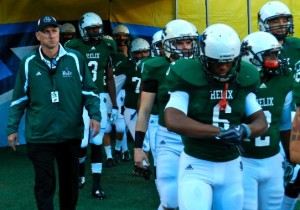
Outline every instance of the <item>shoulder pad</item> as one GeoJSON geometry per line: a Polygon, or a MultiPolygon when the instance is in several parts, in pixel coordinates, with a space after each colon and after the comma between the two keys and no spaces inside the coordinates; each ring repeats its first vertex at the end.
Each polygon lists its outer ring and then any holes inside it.
{"type": "Polygon", "coordinates": [[[285,41],[285,45],[293,46],[293,48],[300,48],[300,39],[296,37],[287,37],[285,41]]]}
{"type": "Polygon", "coordinates": [[[71,48],[76,48],[82,44],[82,40],[78,38],[73,38],[75,39],[72,39],[65,43],[65,46],[71,48]]]}
{"type": "Polygon", "coordinates": [[[165,78],[167,70],[169,69],[170,65],[170,63],[166,57],[154,57],[149,59],[144,62],[142,68],[142,72],[141,70],[143,80],[151,79],[156,78],[156,79],[161,78],[165,78]]]}
{"type": "Polygon", "coordinates": [[[104,38],[104,39],[101,40],[104,41],[109,48],[112,48],[116,53],[117,51],[117,46],[115,41],[113,40],[104,38]]]}
{"type": "Polygon", "coordinates": [[[255,67],[251,64],[247,63],[243,61],[241,63],[240,72],[238,73],[237,80],[239,83],[241,87],[258,86],[260,82],[260,78],[259,73],[256,67],[255,67]]]}
{"type": "Polygon", "coordinates": [[[171,64],[171,70],[180,78],[191,84],[196,86],[200,86],[207,85],[208,83],[206,75],[202,67],[201,63],[199,59],[180,59],[171,64]]]}

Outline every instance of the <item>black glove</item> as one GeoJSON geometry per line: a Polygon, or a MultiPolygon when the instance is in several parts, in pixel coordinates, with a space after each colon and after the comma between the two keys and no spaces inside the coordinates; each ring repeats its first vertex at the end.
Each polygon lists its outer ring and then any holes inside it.
{"type": "Polygon", "coordinates": [[[227,130],[223,129],[221,129],[221,132],[216,138],[221,140],[223,143],[231,145],[235,145],[240,144],[242,140],[243,140],[251,135],[251,131],[249,127],[245,124],[239,124],[241,125],[230,126],[227,130]]]}
{"type": "Polygon", "coordinates": [[[283,164],[284,174],[284,186],[287,186],[289,184],[293,177],[294,169],[296,165],[297,164],[287,161],[289,160],[284,160],[283,164]]]}

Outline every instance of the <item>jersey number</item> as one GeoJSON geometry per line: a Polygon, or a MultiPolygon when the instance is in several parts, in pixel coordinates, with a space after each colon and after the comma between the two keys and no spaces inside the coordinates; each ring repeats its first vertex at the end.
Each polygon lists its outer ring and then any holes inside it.
{"type": "Polygon", "coordinates": [[[93,82],[95,82],[97,78],[97,76],[98,62],[96,61],[89,61],[88,64],[88,66],[91,70],[93,82]]]}
{"type": "MultiPolygon", "coordinates": [[[[260,137],[256,137],[255,140],[255,146],[259,147],[268,146],[270,145],[270,136],[258,136],[260,137]]],[[[264,113],[268,124],[268,128],[271,122],[271,113],[269,111],[265,110],[264,113]]]]}
{"type": "Polygon", "coordinates": [[[140,88],[141,78],[136,77],[132,77],[132,82],[136,82],[137,83],[135,89],[135,93],[139,93],[140,92],[140,88]]]}

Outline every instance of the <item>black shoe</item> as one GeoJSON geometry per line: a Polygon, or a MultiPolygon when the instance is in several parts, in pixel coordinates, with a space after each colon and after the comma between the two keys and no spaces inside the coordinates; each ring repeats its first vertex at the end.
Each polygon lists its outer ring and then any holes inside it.
{"type": "Polygon", "coordinates": [[[96,198],[96,199],[100,199],[101,200],[105,198],[106,197],[104,191],[103,192],[101,188],[97,189],[92,191],[92,196],[96,198]]]}
{"type": "Polygon", "coordinates": [[[108,168],[113,167],[114,163],[113,159],[112,158],[108,158],[106,161],[105,165],[103,166],[108,168]]]}
{"type": "Polygon", "coordinates": [[[115,150],[114,153],[114,159],[117,164],[119,164],[121,162],[122,156],[121,151],[115,150]]]}
{"type": "Polygon", "coordinates": [[[152,173],[149,167],[146,168],[146,169],[138,167],[139,166],[134,165],[133,174],[137,176],[143,177],[145,180],[149,180],[152,173]]]}
{"type": "Polygon", "coordinates": [[[129,150],[128,150],[124,152],[123,152],[122,156],[122,160],[124,161],[128,161],[132,160],[129,150]]]}
{"type": "Polygon", "coordinates": [[[84,187],[85,183],[85,177],[83,176],[78,178],[79,179],[78,182],[79,180],[78,185],[79,189],[82,189],[84,187]]]}

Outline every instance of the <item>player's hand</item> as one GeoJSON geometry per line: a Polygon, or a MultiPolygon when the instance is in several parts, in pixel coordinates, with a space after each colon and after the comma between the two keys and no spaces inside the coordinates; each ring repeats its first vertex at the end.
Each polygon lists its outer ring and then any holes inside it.
{"type": "Polygon", "coordinates": [[[10,147],[11,147],[13,151],[16,151],[16,147],[14,146],[19,145],[18,133],[12,133],[14,134],[10,134],[8,137],[8,143],[10,147]]]}
{"type": "Polygon", "coordinates": [[[150,165],[147,154],[144,152],[142,148],[134,148],[134,158],[135,166],[136,164],[139,168],[148,169],[145,167],[148,166],[150,165]],[[146,166],[145,165],[145,161],[146,162],[146,166]]]}
{"type": "Polygon", "coordinates": [[[92,133],[92,137],[94,137],[99,134],[100,130],[100,124],[97,120],[91,119],[90,122],[90,131],[94,132],[92,133]]]}
{"type": "Polygon", "coordinates": [[[240,142],[249,136],[250,136],[249,132],[251,132],[249,127],[248,126],[244,124],[239,124],[241,125],[230,126],[227,130],[223,129],[222,129],[220,133],[216,138],[221,140],[223,143],[232,145],[236,145],[242,143],[240,142]]]}
{"type": "Polygon", "coordinates": [[[118,115],[118,108],[113,108],[110,115],[110,119],[109,119],[112,125],[114,125],[116,122],[118,115]]]}

